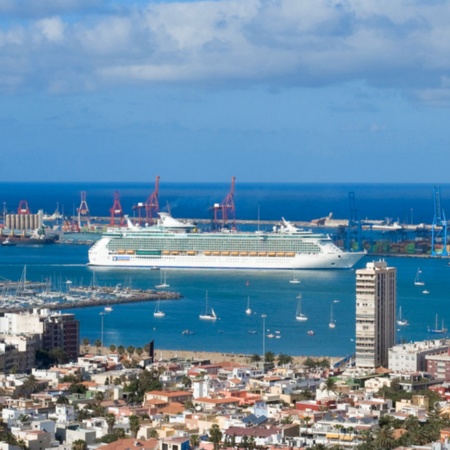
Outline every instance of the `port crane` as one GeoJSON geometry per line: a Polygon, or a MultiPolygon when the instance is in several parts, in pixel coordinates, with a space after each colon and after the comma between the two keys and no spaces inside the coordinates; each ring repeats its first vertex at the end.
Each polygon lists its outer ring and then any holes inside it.
{"type": "Polygon", "coordinates": [[[31,214],[29,209],[28,204],[26,200],[21,200],[19,203],[18,209],[17,212],[20,215],[26,215],[31,214]]]}
{"type": "Polygon", "coordinates": [[[231,182],[231,187],[229,192],[225,198],[220,204],[216,203],[212,208],[213,213],[214,217],[213,219],[215,228],[220,228],[225,226],[230,221],[232,229],[236,229],[236,223],[235,210],[234,199],[235,183],[236,177],[233,176],[231,182]]]}
{"type": "Polygon", "coordinates": [[[141,202],[134,206],[133,205],[133,210],[138,210],[138,224],[141,225],[143,218],[145,218],[145,222],[150,225],[153,224],[153,219],[159,211],[159,203],[158,199],[159,195],[159,184],[160,176],[157,176],[155,182],[155,189],[145,202],[141,202]],[[142,211],[145,211],[145,217],[143,217],[142,211]]]}
{"type": "Polygon", "coordinates": [[[440,189],[437,185],[434,188],[434,216],[432,224],[431,254],[433,256],[448,256],[447,247],[447,224],[444,211],[441,206],[441,196],[440,189]],[[442,250],[437,251],[436,244],[442,244],[442,250]]]}
{"type": "Polygon", "coordinates": [[[116,216],[119,220],[119,226],[123,226],[124,224],[123,210],[121,205],[120,202],[120,196],[118,191],[114,191],[114,202],[112,207],[110,210],[111,217],[110,222],[111,227],[116,225],[116,216]]]}
{"type": "Polygon", "coordinates": [[[90,214],[88,204],[87,205],[86,191],[81,191],[80,195],[81,199],[79,208],[77,208],[78,218],[78,228],[81,229],[82,227],[81,220],[82,222],[82,216],[84,216],[89,227],[90,223],[90,214]]]}
{"type": "Polygon", "coordinates": [[[362,239],[361,222],[358,210],[356,206],[356,200],[354,192],[349,192],[349,215],[347,231],[346,238],[346,251],[352,251],[352,237],[356,232],[357,251],[361,251],[362,244],[361,243],[362,239]]]}

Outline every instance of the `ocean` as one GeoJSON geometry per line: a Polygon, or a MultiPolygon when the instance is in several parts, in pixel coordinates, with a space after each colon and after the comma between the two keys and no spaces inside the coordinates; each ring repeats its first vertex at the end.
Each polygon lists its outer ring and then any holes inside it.
{"type": "MultiPolygon", "coordinates": [[[[202,350],[229,353],[261,353],[264,344],[266,351],[296,355],[325,356],[345,356],[354,352],[355,316],[355,271],[303,271],[298,274],[302,284],[291,284],[292,272],[203,270],[166,270],[169,289],[182,293],[183,299],[161,302],[161,308],[167,315],[163,318],[154,318],[155,302],[115,305],[112,312],[102,316],[103,308],[97,307],[73,309],[81,325],[81,338],[100,339],[102,318],[105,344],[142,346],[154,338],[156,349],[202,350]],[[197,316],[204,310],[207,291],[209,306],[213,307],[220,319],[215,322],[201,321],[197,316]],[[302,312],[308,316],[308,322],[295,321],[298,294],[302,294],[302,312]],[[328,327],[332,303],[337,326],[333,330],[328,327]],[[253,314],[245,315],[248,297],[253,314]],[[186,328],[196,333],[189,335],[181,334],[186,328]],[[313,330],[316,335],[308,335],[307,330],[313,330]],[[262,314],[267,315],[263,324],[262,314]]],[[[349,209],[348,192],[354,192],[360,213],[370,219],[397,218],[404,216],[415,223],[431,222],[433,215],[433,186],[419,185],[280,185],[245,185],[236,188],[235,197],[237,219],[256,219],[259,207],[261,220],[275,220],[283,216],[290,220],[302,221],[325,216],[331,211],[336,218],[347,218],[349,209]]],[[[51,245],[39,247],[0,247],[0,278],[19,280],[26,264],[27,279],[37,281],[51,279],[56,286],[70,280],[76,284],[90,284],[94,274],[99,285],[113,286],[120,283],[147,290],[160,282],[159,271],[139,269],[95,269],[86,265],[88,247],[83,245],[51,245]]],[[[402,316],[410,321],[408,326],[398,328],[397,341],[412,341],[440,337],[427,333],[427,326],[435,326],[436,315],[448,325],[450,319],[447,305],[450,288],[450,267],[444,258],[388,257],[387,263],[398,268],[398,306],[402,306],[402,316]],[[424,287],[413,285],[418,266],[422,271],[424,287]],[[425,288],[430,294],[422,294],[425,288]]],[[[120,190],[123,210],[131,214],[131,205],[146,199],[154,186],[134,183],[116,186],[112,184],[64,184],[57,188],[42,184],[2,184],[0,191],[8,209],[25,198],[34,213],[38,208],[50,213],[58,206],[79,203],[79,190],[85,190],[92,215],[107,215],[113,201],[113,190],[120,190]]],[[[208,206],[223,199],[229,187],[225,184],[160,184],[160,203],[169,202],[174,217],[208,218],[208,206]]],[[[373,258],[365,257],[355,268],[363,267],[373,258]]],[[[448,200],[441,186],[443,208],[448,200]]]]}

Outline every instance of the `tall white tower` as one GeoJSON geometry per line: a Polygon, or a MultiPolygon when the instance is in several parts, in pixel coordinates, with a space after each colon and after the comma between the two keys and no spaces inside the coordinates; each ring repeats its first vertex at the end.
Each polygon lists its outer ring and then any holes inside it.
{"type": "Polygon", "coordinates": [[[356,270],[356,366],[360,368],[374,369],[380,366],[388,367],[388,349],[395,345],[396,301],[396,268],[387,266],[385,261],[369,262],[365,268],[356,270]]]}

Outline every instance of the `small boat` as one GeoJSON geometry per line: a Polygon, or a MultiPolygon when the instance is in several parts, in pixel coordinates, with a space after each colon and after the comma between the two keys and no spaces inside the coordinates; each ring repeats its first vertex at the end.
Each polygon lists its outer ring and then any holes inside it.
{"type": "Polygon", "coordinates": [[[249,330],[248,333],[251,334],[257,334],[257,331],[253,330],[249,330]]]}
{"type": "Polygon", "coordinates": [[[298,299],[296,315],[296,320],[301,321],[307,321],[308,319],[308,317],[301,312],[301,296],[300,293],[297,297],[298,299]]]}
{"type": "Polygon", "coordinates": [[[156,285],[155,288],[160,289],[167,288],[171,286],[168,283],[167,285],[166,274],[165,272],[161,272],[160,283],[161,284],[156,285]]]}
{"type": "Polygon", "coordinates": [[[208,291],[206,291],[206,298],[205,303],[206,301],[205,309],[205,313],[199,315],[199,318],[203,320],[210,320],[214,321],[217,320],[217,317],[213,309],[211,307],[211,311],[209,313],[208,306],[208,291]]]}
{"type": "Polygon", "coordinates": [[[15,246],[18,245],[14,242],[10,241],[9,237],[8,237],[0,244],[3,246],[15,246]]]}
{"type": "Polygon", "coordinates": [[[112,312],[113,310],[114,309],[110,306],[105,306],[104,311],[107,312],[112,312]]]}
{"type": "Polygon", "coordinates": [[[423,290],[422,293],[424,294],[428,294],[431,292],[427,290],[423,290]]]}
{"type": "Polygon", "coordinates": [[[188,329],[184,330],[182,332],[183,335],[194,335],[195,333],[195,332],[188,329]]]}
{"type": "Polygon", "coordinates": [[[164,312],[160,310],[160,300],[158,300],[157,304],[154,311],[153,316],[156,317],[160,318],[165,316],[165,314],[164,312]]]}
{"type": "Polygon", "coordinates": [[[397,319],[397,324],[400,326],[404,326],[408,325],[408,321],[407,320],[402,318],[402,308],[400,305],[399,310],[399,311],[397,319]]]}
{"type": "Polygon", "coordinates": [[[444,327],[444,320],[442,320],[442,325],[440,329],[438,327],[438,314],[436,314],[436,318],[435,327],[433,330],[429,325],[428,327],[428,331],[429,333],[444,334],[447,332],[447,328],[444,327]]]}
{"type": "Polygon", "coordinates": [[[289,283],[294,284],[300,284],[301,282],[296,276],[295,278],[295,274],[292,279],[289,282],[289,283]]]}
{"type": "Polygon", "coordinates": [[[414,281],[414,285],[419,286],[423,286],[425,284],[420,278],[420,274],[422,273],[420,269],[421,268],[418,268],[416,274],[414,281]]]}
{"type": "Polygon", "coordinates": [[[331,304],[330,317],[329,328],[335,328],[336,326],[334,318],[333,305],[333,301],[331,304]]]}
{"type": "Polygon", "coordinates": [[[267,333],[267,338],[273,338],[276,336],[274,334],[270,333],[268,335],[267,333]]]}
{"type": "Polygon", "coordinates": [[[245,311],[245,312],[247,315],[251,315],[252,313],[252,309],[250,307],[250,298],[248,295],[247,303],[247,307],[245,311]]]}
{"type": "Polygon", "coordinates": [[[310,330],[306,332],[308,333],[306,334],[311,335],[315,335],[315,332],[312,330],[310,330]]]}

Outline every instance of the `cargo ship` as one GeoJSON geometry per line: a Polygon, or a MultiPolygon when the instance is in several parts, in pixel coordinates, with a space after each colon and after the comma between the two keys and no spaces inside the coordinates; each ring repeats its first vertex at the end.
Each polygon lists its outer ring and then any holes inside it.
{"type": "Polygon", "coordinates": [[[100,239],[89,250],[89,264],[95,266],[165,268],[244,269],[282,270],[287,269],[350,269],[364,256],[365,252],[346,252],[337,247],[329,236],[298,228],[284,219],[269,232],[236,232],[228,230],[217,232],[207,232],[199,231],[195,224],[174,219],[169,213],[159,213],[159,218],[156,225],[148,227],[135,226],[127,217],[127,227],[109,228],[100,239]]]}

